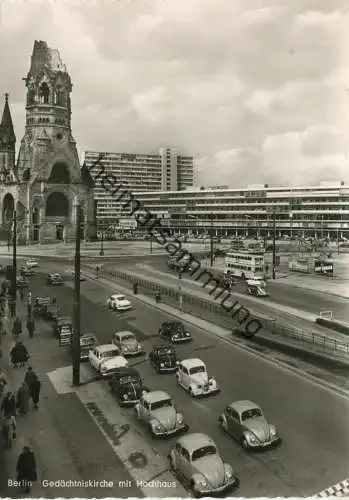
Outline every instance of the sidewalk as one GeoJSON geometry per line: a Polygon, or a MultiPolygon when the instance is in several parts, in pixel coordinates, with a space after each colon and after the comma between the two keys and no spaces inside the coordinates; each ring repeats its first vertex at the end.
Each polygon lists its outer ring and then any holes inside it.
{"type": "MultiPolygon", "coordinates": [[[[30,363],[42,382],[39,410],[30,409],[29,414],[17,416],[17,438],[11,450],[6,450],[6,469],[9,479],[16,479],[16,461],[24,445],[29,445],[36,455],[38,476],[38,482],[33,485],[32,495],[38,498],[74,497],[87,498],[119,497],[142,496],[137,488],[120,488],[117,479],[128,479],[128,474],[110,446],[75,393],[61,395],[56,392],[46,373],[69,362],[70,355],[66,352],[59,351],[58,342],[53,335],[50,325],[41,321],[36,321],[37,334],[32,340],[25,334],[20,335],[30,354],[30,363]],[[112,481],[114,486],[108,488],[100,486],[101,480],[112,481]],[[67,480],[76,482],[77,487],[72,487],[66,484],[67,480]],[[92,480],[99,481],[93,488],[87,482],[92,480]],[[59,480],[64,482],[58,487],[51,483],[59,480]]],[[[3,339],[2,349],[4,353],[1,363],[7,372],[10,384],[10,390],[16,391],[25,374],[25,368],[14,369],[9,366],[8,357],[12,342],[12,335],[7,334],[3,339]]],[[[24,496],[17,488],[2,484],[5,489],[0,495],[12,498],[20,498],[24,496]]],[[[23,304],[18,304],[18,315],[25,319],[25,312],[23,304]]]]}

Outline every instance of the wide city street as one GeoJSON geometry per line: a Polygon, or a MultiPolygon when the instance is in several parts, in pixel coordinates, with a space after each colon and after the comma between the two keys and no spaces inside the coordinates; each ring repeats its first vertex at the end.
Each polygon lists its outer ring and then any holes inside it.
{"type": "MultiPolygon", "coordinates": [[[[279,304],[295,308],[315,314],[319,314],[320,311],[332,311],[334,316],[338,319],[346,320],[349,316],[349,299],[343,298],[316,290],[302,289],[302,288],[278,282],[278,280],[269,280],[267,287],[268,297],[259,301],[266,304],[270,301],[276,304],[279,304]]],[[[109,261],[105,267],[126,268],[136,273],[139,272],[152,278],[166,279],[169,284],[181,285],[190,289],[197,290],[201,288],[207,277],[202,278],[201,282],[194,282],[188,273],[184,273],[181,280],[178,279],[178,274],[167,267],[167,256],[160,256],[150,259],[145,258],[143,262],[135,262],[123,260],[122,262],[116,260],[113,262],[109,261]]],[[[246,292],[246,283],[236,280],[237,285],[233,288],[232,293],[244,294],[248,301],[249,297],[246,292]]],[[[320,280],[329,280],[332,278],[317,278],[320,280]]]]}
{"type": "MultiPolygon", "coordinates": [[[[228,344],[197,328],[190,328],[194,339],[192,344],[176,347],[180,359],[198,357],[206,363],[210,374],[216,378],[221,389],[221,394],[206,399],[194,400],[178,386],[174,375],[158,375],[150,365],[146,356],[130,362],[138,370],[150,389],[162,389],[169,393],[183,411],[192,432],[204,432],[215,440],[222,455],[235,469],[241,481],[241,485],[235,495],[248,497],[279,496],[310,496],[347,477],[349,468],[349,438],[347,420],[349,403],[347,399],[295,373],[228,344]],[[218,427],[217,418],[227,404],[240,399],[249,399],[260,405],[265,412],[269,421],[277,426],[283,441],[279,448],[261,453],[247,453],[218,427]]],[[[107,310],[106,301],[114,290],[108,286],[88,280],[81,283],[81,293],[82,333],[93,332],[101,343],[109,343],[114,332],[120,330],[131,330],[144,345],[146,352],[151,350],[152,345],[159,342],[157,334],[161,322],[170,319],[157,310],[145,305],[131,295],[133,310],[126,313],[114,313],[107,310]]],[[[72,316],[73,294],[73,283],[53,289],[46,284],[46,275],[39,273],[29,281],[34,296],[55,295],[63,313],[72,316]]],[[[143,428],[136,422],[134,414],[130,408],[128,415],[130,425],[137,428],[151,446],[165,458],[175,440],[152,441],[143,428]]],[[[67,351],[66,364],[70,364],[70,357],[67,351]]]]}

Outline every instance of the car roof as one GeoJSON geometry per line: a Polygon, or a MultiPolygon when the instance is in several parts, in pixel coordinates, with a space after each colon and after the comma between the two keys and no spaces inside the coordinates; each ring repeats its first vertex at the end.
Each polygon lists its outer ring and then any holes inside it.
{"type": "Polygon", "coordinates": [[[169,394],[164,391],[158,390],[154,391],[152,391],[147,393],[144,395],[144,399],[149,403],[151,404],[159,401],[165,399],[172,399],[169,395],[169,394]]]}
{"type": "Polygon", "coordinates": [[[82,335],[81,334],[80,339],[83,338],[85,339],[90,338],[96,340],[97,340],[94,334],[90,333],[86,333],[82,335]]]}
{"type": "Polygon", "coordinates": [[[216,446],[215,442],[211,438],[205,434],[201,433],[192,433],[184,436],[180,438],[177,442],[182,446],[190,453],[191,453],[198,448],[211,445],[216,446]]]}
{"type": "Polygon", "coordinates": [[[96,349],[101,352],[105,352],[111,350],[115,350],[117,349],[115,345],[113,344],[105,344],[97,346],[96,345],[96,349]]]}
{"type": "Polygon", "coordinates": [[[110,296],[116,298],[121,297],[125,297],[125,295],[123,294],[113,294],[110,296]]]}
{"type": "Polygon", "coordinates": [[[204,362],[201,359],[197,358],[189,358],[191,359],[186,359],[181,361],[181,364],[187,368],[189,369],[196,366],[201,365],[202,365],[206,366],[204,362]]]}
{"type": "Polygon", "coordinates": [[[127,331],[118,331],[113,334],[113,336],[115,336],[120,335],[118,336],[123,337],[127,335],[127,336],[129,335],[133,335],[131,336],[135,337],[135,334],[133,332],[127,331]]]}
{"type": "Polygon", "coordinates": [[[257,408],[260,408],[257,404],[251,401],[247,400],[242,400],[231,403],[229,406],[232,409],[238,412],[238,413],[242,413],[242,412],[257,408]]]}
{"type": "Polygon", "coordinates": [[[153,350],[170,350],[175,351],[175,350],[174,346],[165,344],[160,344],[156,345],[153,345],[153,350]]]}
{"type": "Polygon", "coordinates": [[[170,320],[163,322],[163,324],[170,325],[178,324],[182,324],[182,322],[177,320],[170,320]]]}
{"type": "Polygon", "coordinates": [[[128,375],[131,376],[135,376],[140,377],[140,376],[139,372],[135,369],[130,367],[125,367],[127,366],[123,367],[120,367],[113,372],[113,377],[118,378],[120,378],[128,375]]]}

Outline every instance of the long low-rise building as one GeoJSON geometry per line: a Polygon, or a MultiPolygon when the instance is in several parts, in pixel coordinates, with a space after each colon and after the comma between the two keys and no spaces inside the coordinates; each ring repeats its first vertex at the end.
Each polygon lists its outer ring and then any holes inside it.
{"type": "Polygon", "coordinates": [[[333,239],[345,237],[349,237],[349,186],[341,182],[323,182],[317,186],[283,187],[273,187],[266,185],[255,185],[244,188],[193,188],[182,191],[138,192],[133,195],[145,209],[162,219],[163,225],[168,227],[172,233],[207,233],[212,226],[216,235],[229,236],[269,236],[275,227],[277,237],[285,235],[292,236],[325,238],[329,237],[333,239]]]}

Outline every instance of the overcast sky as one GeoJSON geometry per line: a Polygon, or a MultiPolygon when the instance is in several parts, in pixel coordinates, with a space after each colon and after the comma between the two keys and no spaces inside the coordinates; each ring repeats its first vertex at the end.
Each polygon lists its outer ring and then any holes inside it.
{"type": "Polygon", "coordinates": [[[32,1],[0,0],[0,105],[3,106],[3,93],[9,92],[18,143],[23,135],[25,116],[25,88],[22,79],[28,73],[34,40],[46,40],[51,48],[58,48],[72,78],[72,128],[81,156],[85,150],[124,152],[151,151],[163,146],[175,147],[198,156],[198,184],[241,186],[253,183],[290,184],[317,183],[321,180],[349,180],[348,140],[349,122],[349,41],[348,0],[121,0],[36,2],[32,1]]]}

